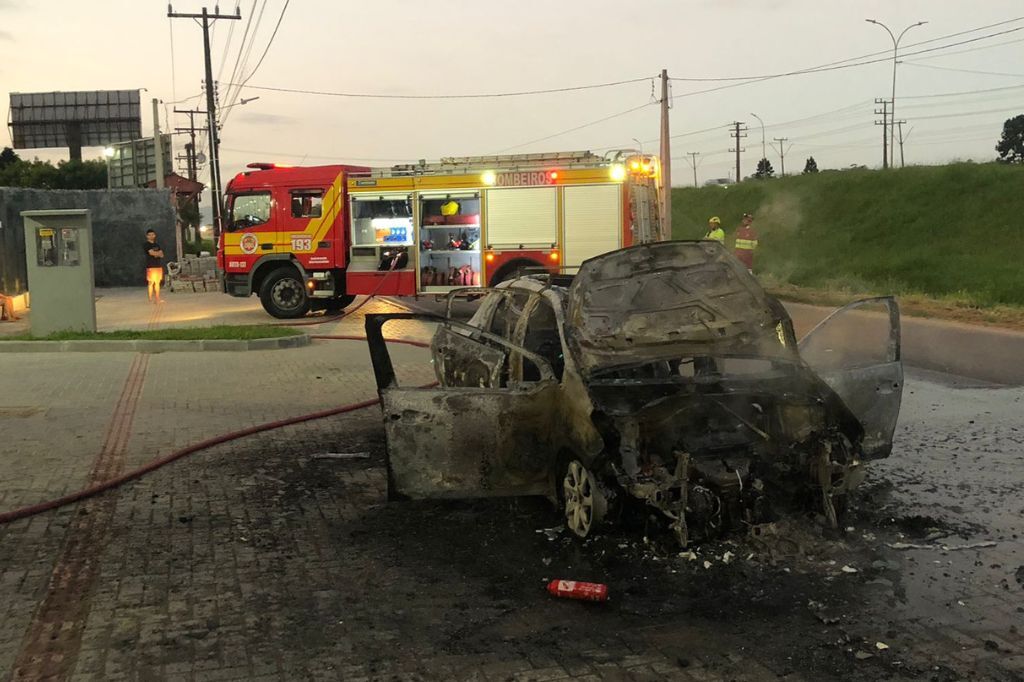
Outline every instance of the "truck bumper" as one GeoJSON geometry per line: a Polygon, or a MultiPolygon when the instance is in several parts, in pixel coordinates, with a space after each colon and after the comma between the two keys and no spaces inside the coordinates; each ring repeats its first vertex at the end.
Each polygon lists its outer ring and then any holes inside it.
{"type": "Polygon", "coordinates": [[[246,273],[224,273],[223,278],[224,291],[232,296],[241,297],[248,297],[252,293],[250,284],[249,275],[246,273]]]}

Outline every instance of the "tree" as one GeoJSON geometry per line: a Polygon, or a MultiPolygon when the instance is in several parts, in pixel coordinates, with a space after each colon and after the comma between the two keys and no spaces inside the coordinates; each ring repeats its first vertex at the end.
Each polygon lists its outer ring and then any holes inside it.
{"type": "Polygon", "coordinates": [[[999,155],[998,161],[1005,163],[1024,163],[1024,113],[1005,121],[1001,138],[995,148],[999,155]]]}
{"type": "MultiPolygon", "coordinates": [[[[17,158],[15,153],[15,158],[7,163],[0,163],[0,186],[22,187],[44,189],[101,189],[107,186],[107,173],[106,162],[102,160],[80,161],[62,161],[57,166],[40,160],[27,161],[17,158]]],[[[5,155],[0,151],[0,158],[10,159],[10,155],[5,155]]]]}
{"type": "Polygon", "coordinates": [[[16,162],[20,161],[20,158],[16,152],[10,147],[4,147],[0,153],[0,170],[6,168],[16,162]]]}
{"type": "Polygon", "coordinates": [[[767,158],[763,158],[758,162],[757,169],[754,175],[755,178],[760,179],[772,178],[774,174],[774,170],[770,162],[767,158]]]}
{"type": "Polygon", "coordinates": [[[816,161],[813,156],[807,158],[803,172],[805,174],[815,173],[819,172],[819,170],[816,161]]]}

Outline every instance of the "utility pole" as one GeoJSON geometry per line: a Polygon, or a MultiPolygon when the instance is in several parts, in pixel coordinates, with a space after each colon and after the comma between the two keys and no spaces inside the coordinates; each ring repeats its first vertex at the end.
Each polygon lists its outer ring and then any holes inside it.
{"type": "Polygon", "coordinates": [[[888,138],[888,117],[889,113],[888,106],[888,101],[883,99],[876,99],[874,104],[882,104],[882,110],[875,109],[874,112],[877,115],[882,115],[882,121],[875,121],[875,125],[881,125],[883,129],[882,137],[883,147],[883,169],[889,169],[888,138]]]}
{"type": "Polygon", "coordinates": [[[670,133],[669,118],[670,101],[669,96],[669,81],[667,70],[663,69],[661,75],[661,129],[660,152],[662,195],[661,240],[668,240],[672,238],[672,201],[670,133]]]}
{"type": "MultiPolygon", "coordinates": [[[[156,97],[152,99],[153,115],[154,145],[155,175],[155,189],[164,189],[164,171],[162,141],[159,120],[159,101],[156,97]]],[[[179,260],[180,258],[180,244],[179,246],[179,260]]]]}
{"type": "Polygon", "coordinates": [[[741,128],[741,126],[746,126],[744,122],[735,121],[731,126],[735,129],[729,134],[735,141],[735,148],[728,151],[735,152],[736,182],[738,183],[742,180],[740,156],[741,152],[745,151],[745,148],[741,148],[740,143],[741,139],[747,137],[746,131],[746,127],[741,128]]]}
{"type": "Polygon", "coordinates": [[[208,112],[201,110],[180,110],[175,107],[174,112],[188,115],[189,119],[189,126],[175,128],[176,132],[188,133],[190,137],[190,142],[185,145],[186,151],[185,159],[188,176],[190,180],[196,181],[198,173],[198,165],[196,161],[196,134],[197,130],[194,118],[196,114],[204,115],[208,112]]]}
{"type": "Polygon", "coordinates": [[[689,162],[693,170],[694,187],[698,187],[697,170],[697,164],[698,166],[697,158],[700,154],[700,152],[685,152],[690,158],[689,162]]]}
{"type": "Polygon", "coordinates": [[[168,18],[187,18],[201,21],[203,32],[205,67],[205,87],[210,155],[209,162],[211,183],[210,188],[214,222],[214,240],[216,244],[221,233],[223,220],[219,180],[219,145],[212,63],[210,45],[210,22],[218,19],[241,20],[240,9],[236,6],[235,14],[229,15],[221,14],[217,7],[211,15],[206,7],[202,8],[201,14],[175,13],[169,3],[168,18]]]}
{"type": "Polygon", "coordinates": [[[779,143],[779,149],[781,168],[781,173],[782,177],[785,177],[785,169],[784,158],[786,151],[785,144],[788,140],[788,138],[772,138],[779,143]]]}
{"type": "MultiPolygon", "coordinates": [[[[897,127],[898,125],[899,133],[899,144],[900,152],[901,168],[905,168],[904,155],[904,140],[905,140],[902,127],[908,121],[902,120],[894,122],[897,127]]],[[[907,136],[909,138],[909,130],[907,136]]]]}

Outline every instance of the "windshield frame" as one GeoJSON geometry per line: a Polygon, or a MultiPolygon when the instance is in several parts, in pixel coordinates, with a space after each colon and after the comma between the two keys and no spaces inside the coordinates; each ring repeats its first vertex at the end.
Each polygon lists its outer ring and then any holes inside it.
{"type": "MultiPolygon", "coordinates": [[[[273,215],[274,202],[271,190],[267,189],[256,189],[252,190],[231,193],[228,208],[228,219],[225,231],[234,232],[241,229],[248,229],[269,224],[273,215]],[[248,222],[235,218],[235,213],[237,202],[239,198],[255,196],[260,196],[265,195],[267,199],[266,219],[261,222],[255,223],[248,222]]],[[[261,217],[251,214],[247,214],[253,217],[261,217]]]]}

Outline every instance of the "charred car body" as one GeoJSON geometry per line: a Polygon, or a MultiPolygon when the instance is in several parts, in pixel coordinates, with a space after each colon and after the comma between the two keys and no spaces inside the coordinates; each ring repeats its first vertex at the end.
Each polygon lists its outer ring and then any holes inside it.
{"type": "Polygon", "coordinates": [[[605,518],[639,502],[657,511],[683,545],[730,529],[769,521],[788,508],[816,506],[835,527],[849,493],[863,478],[863,461],[889,456],[902,393],[898,308],[892,298],[867,299],[838,310],[797,344],[790,316],[719,243],[678,241],[644,244],[586,260],[574,278],[522,277],[488,291],[468,324],[445,317],[407,313],[366,316],[366,329],[384,414],[390,493],[398,497],[435,498],[546,495],[563,505],[568,528],[584,537],[605,518]],[[395,318],[419,318],[438,323],[431,347],[438,386],[414,388],[398,387],[381,328],[395,318]]]}

